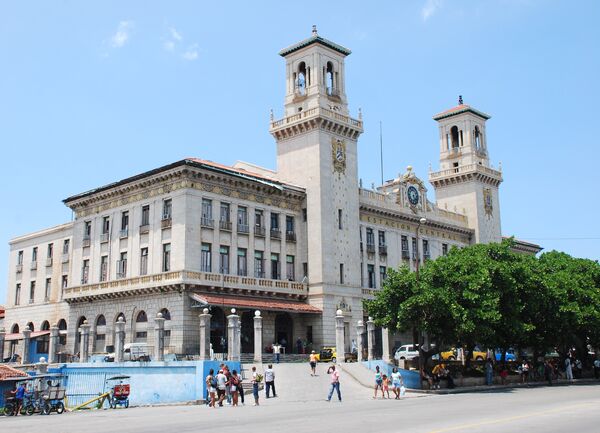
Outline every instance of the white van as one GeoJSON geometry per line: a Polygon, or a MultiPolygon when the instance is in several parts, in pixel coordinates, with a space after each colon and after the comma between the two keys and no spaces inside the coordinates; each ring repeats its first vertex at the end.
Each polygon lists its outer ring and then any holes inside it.
{"type": "Polygon", "coordinates": [[[418,344],[410,344],[406,345],[403,345],[398,348],[394,354],[394,358],[399,361],[400,360],[411,360],[419,356],[418,344]]]}

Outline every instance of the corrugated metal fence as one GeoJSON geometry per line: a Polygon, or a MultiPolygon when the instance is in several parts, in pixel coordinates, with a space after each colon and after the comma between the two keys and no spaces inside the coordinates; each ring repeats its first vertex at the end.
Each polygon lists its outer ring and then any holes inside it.
{"type": "Polygon", "coordinates": [[[99,372],[87,371],[79,369],[71,369],[67,368],[63,371],[67,376],[66,393],[68,397],[68,406],[73,407],[83,403],[107,391],[109,387],[106,385],[107,373],[105,372],[99,372]]]}

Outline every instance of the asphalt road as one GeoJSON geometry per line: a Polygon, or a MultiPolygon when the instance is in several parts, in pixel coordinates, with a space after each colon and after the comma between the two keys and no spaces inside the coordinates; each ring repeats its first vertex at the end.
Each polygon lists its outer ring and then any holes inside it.
{"type": "Polygon", "coordinates": [[[258,432],[263,433],[330,432],[398,432],[433,433],[456,432],[485,433],[528,432],[559,432],[600,433],[600,384],[511,389],[467,394],[412,396],[401,401],[372,399],[372,391],[342,376],[343,403],[325,401],[328,381],[327,376],[309,377],[305,366],[277,366],[278,397],[267,400],[261,394],[261,406],[251,406],[251,396],[247,396],[246,406],[212,409],[202,406],[163,406],[67,413],[60,415],[0,418],[0,432],[15,433],[41,432],[45,433],[148,432],[258,432]]]}

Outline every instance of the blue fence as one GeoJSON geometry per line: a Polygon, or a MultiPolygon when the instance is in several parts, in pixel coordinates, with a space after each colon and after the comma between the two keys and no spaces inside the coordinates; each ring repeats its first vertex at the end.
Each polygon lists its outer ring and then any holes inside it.
{"type": "MultiPolygon", "coordinates": [[[[407,370],[398,368],[398,370],[402,376],[404,383],[406,388],[413,389],[421,389],[421,384],[419,372],[412,370],[407,370]]],[[[379,366],[381,373],[390,376],[395,365],[388,364],[382,360],[374,360],[372,361],[364,361],[363,365],[369,369],[375,372],[375,367],[379,366]]]]}

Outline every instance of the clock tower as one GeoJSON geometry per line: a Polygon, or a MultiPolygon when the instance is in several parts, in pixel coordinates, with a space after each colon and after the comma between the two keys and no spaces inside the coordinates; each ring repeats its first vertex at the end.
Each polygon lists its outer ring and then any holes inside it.
{"type": "Polygon", "coordinates": [[[458,105],[433,117],[438,123],[440,142],[440,172],[430,172],[429,179],[435,189],[437,203],[440,208],[467,215],[469,227],[475,230],[475,243],[501,242],[501,234],[499,199],[499,186],[502,181],[502,172],[491,167],[486,136],[486,122],[490,116],[464,103],[460,95],[458,105]]]}
{"type": "Polygon", "coordinates": [[[362,131],[362,120],[350,117],[345,90],[345,59],[351,51],[320,36],[313,25],[312,36],[279,52],[286,62],[285,71],[286,78],[285,117],[279,120],[271,119],[270,131],[277,143],[277,175],[281,180],[306,188],[306,208],[309,302],[323,310],[322,316],[311,320],[315,345],[335,343],[335,313],[340,308],[344,313],[346,326],[351,330],[362,317],[362,299],[359,248],[359,192],[357,162],[357,141],[362,131]]]}

